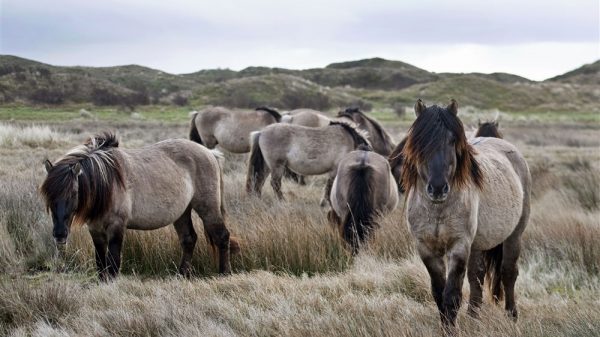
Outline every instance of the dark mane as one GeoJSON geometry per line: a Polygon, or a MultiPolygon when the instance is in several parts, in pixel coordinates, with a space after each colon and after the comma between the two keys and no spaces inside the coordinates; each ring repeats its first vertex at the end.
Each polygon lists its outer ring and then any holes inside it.
{"type": "Polygon", "coordinates": [[[74,212],[74,223],[80,224],[97,219],[106,213],[111,205],[113,196],[113,187],[116,183],[120,188],[124,188],[123,170],[120,164],[114,149],[118,147],[119,142],[115,134],[107,131],[90,138],[82,145],[76,147],[70,151],[66,155],[53,165],[41,186],[40,191],[45,200],[47,209],[58,200],[71,200],[76,203],[76,208],[74,212]],[[72,200],[76,196],[77,200],[72,200]]]}
{"type": "Polygon", "coordinates": [[[330,121],[329,125],[331,126],[338,125],[340,126],[352,136],[354,142],[355,148],[356,148],[362,145],[364,149],[365,146],[372,150],[372,147],[370,143],[362,133],[360,132],[353,126],[347,123],[339,121],[330,121]]]}
{"type": "Polygon", "coordinates": [[[497,121],[493,121],[489,122],[487,121],[483,123],[479,123],[479,126],[476,132],[475,137],[488,137],[501,138],[502,140],[503,136],[501,132],[500,132],[498,128],[499,126],[497,121]]]}
{"type": "Polygon", "coordinates": [[[254,109],[257,111],[263,111],[267,112],[273,116],[277,122],[280,122],[282,117],[280,113],[276,110],[272,108],[265,106],[261,106],[254,109]]]}
{"type": "Polygon", "coordinates": [[[390,165],[391,171],[398,185],[400,192],[404,192],[402,181],[401,173],[402,167],[404,160],[403,150],[407,140],[407,136],[405,136],[398,145],[397,145],[389,156],[388,161],[390,165]]]}
{"type": "Polygon", "coordinates": [[[428,161],[437,149],[448,142],[446,134],[449,130],[455,139],[455,146],[457,159],[454,178],[452,184],[458,188],[464,187],[472,182],[477,187],[481,188],[483,177],[479,166],[474,157],[475,151],[467,141],[462,123],[458,117],[447,109],[434,105],[421,112],[409,130],[402,153],[404,162],[402,169],[402,185],[407,192],[416,185],[418,177],[418,166],[428,161]]]}
{"type": "Polygon", "coordinates": [[[394,145],[389,134],[385,131],[380,123],[374,119],[368,116],[362,111],[358,108],[346,108],[346,109],[338,113],[338,117],[346,117],[354,121],[353,114],[358,113],[361,117],[365,119],[372,124],[373,127],[384,143],[385,147],[390,149],[394,147],[394,145]]]}

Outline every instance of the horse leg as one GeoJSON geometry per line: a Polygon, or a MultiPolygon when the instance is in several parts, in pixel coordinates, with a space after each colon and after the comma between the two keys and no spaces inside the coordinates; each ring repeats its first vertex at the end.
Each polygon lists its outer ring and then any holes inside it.
{"type": "Polygon", "coordinates": [[[505,309],[510,317],[511,317],[516,321],[518,317],[518,312],[516,306],[514,291],[516,281],[518,274],[518,266],[517,264],[520,253],[520,235],[510,236],[503,244],[503,252],[501,268],[501,273],[502,283],[504,287],[505,299],[505,309]]]}
{"type": "Polygon", "coordinates": [[[430,278],[432,295],[438,308],[440,314],[442,317],[443,309],[443,295],[446,282],[446,266],[443,257],[443,255],[437,254],[426,247],[422,244],[418,244],[417,248],[420,256],[429,274],[430,278]]]}
{"type": "Polygon", "coordinates": [[[95,249],[95,255],[96,267],[98,275],[100,281],[105,281],[108,279],[107,270],[107,263],[106,259],[107,251],[107,236],[105,232],[93,231],[90,228],[90,234],[92,238],[95,249]]]}
{"type": "Polygon", "coordinates": [[[176,230],[182,249],[182,256],[179,271],[180,274],[187,278],[191,277],[191,262],[192,256],[197,240],[197,235],[193,227],[193,224],[191,216],[191,206],[182,214],[182,216],[173,223],[176,230]]]}
{"type": "Polygon", "coordinates": [[[231,274],[230,255],[230,234],[225,225],[222,215],[218,214],[205,213],[198,212],[203,221],[205,232],[208,242],[218,254],[218,265],[219,273],[224,274],[231,274]]]}
{"type": "Polygon", "coordinates": [[[121,261],[121,252],[124,234],[125,227],[122,223],[118,223],[113,226],[110,226],[108,232],[109,232],[108,239],[108,253],[107,257],[108,263],[108,274],[110,278],[115,278],[118,274],[120,269],[121,261]]]}
{"type": "Polygon", "coordinates": [[[469,253],[470,244],[457,243],[447,252],[448,270],[448,277],[444,288],[443,299],[443,311],[442,320],[445,333],[451,335],[456,335],[456,318],[462,302],[462,287],[464,280],[469,253]]]}
{"type": "Polygon", "coordinates": [[[281,190],[282,177],[283,177],[285,169],[285,166],[281,165],[274,165],[276,166],[272,169],[271,176],[271,185],[276,195],[279,200],[285,200],[285,199],[281,190]]]}
{"type": "Polygon", "coordinates": [[[485,276],[485,268],[483,258],[483,252],[472,250],[469,258],[467,272],[467,276],[470,287],[470,294],[468,312],[472,317],[478,317],[480,308],[483,300],[482,287],[485,276]]]}
{"type": "Polygon", "coordinates": [[[328,204],[330,204],[330,195],[335,177],[335,173],[333,175],[331,174],[326,183],[326,184],[324,188],[324,194],[320,202],[320,207],[324,207],[328,204]]]}

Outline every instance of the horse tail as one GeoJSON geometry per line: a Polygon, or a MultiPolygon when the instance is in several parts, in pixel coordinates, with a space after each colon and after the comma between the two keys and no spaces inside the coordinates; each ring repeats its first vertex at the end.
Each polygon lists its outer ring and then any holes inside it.
{"type": "Polygon", "coordinates": [[[488,279],[488,283],[489,289],[493,297],[495,302],[501,301],[503,297],[503,294],[501,282],[501,268],[503,253],[503,245],[502,243],[497,246],[489,250],[484,253],[484,264],[486,272],[486,278],[488,279]]]}
{"type": "Polygon", "coordinates": [[[353,254],[357,253],[360,245],[365,240],[373,226],[373,219],[375,211],[372,196],[373,168],[364,164],[364,161],[357,166],[350,168],[349,176],[350,180],[348,201],[349,212],[344,220],[343,234],[345,241],[349,243],[352,249],[353,254]]]}
{"type": "Polygon", "coordinates": [[[261,133],[260,131],[256,131],[251,133],[251,150],[249,159],[247,176],[246,183],[246,189],[249,194],[256,193],[254,194],[260,195],[260,190],[264,181],[266,177],[266,173],[267,169],[265,161],[259,143],[261,133]]]}
{"type": "Polygon", "coordinates": [[[198,114],[197,112],[193,112],[192,115],[190,127],[190,131],[189,136],[190,140],[191,140],[199,144],[204,145],[198,131],[195,120],[198,114]]]}

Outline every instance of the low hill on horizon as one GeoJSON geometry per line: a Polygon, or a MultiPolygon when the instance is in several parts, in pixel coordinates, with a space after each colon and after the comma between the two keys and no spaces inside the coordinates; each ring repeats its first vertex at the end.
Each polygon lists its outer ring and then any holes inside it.
{"type": "Polygon", "coordinates": [[[90,103],[101,106],[131,106],[154,104],[172,104],[184,106],[217,105],[245,108],[268,105],[283,109],[304,107],[326,110],[352,105],[364,107],[392,107],[398,104],[410,105],[418,97],[434,102],[455,98],[464,106],[511,111],[600,111],[600,60],[558,76],[539,82],[508,73],[434,73],[403,62],[376,58],[336,63],[324,67],[301,70],[263,67],[249,67],[239,71],[227,69],[208,69],[186,74],[173,74],[138,65],[130,65],[107,67],[55,66],[15,56],[0,55],[0,104],[30,105],[35,104],[59,105],[73,103],[90,103]]]}

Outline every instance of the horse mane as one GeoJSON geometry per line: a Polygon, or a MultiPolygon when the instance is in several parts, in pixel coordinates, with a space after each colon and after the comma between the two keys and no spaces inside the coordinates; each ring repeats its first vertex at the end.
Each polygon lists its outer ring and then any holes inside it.
{"type": "Polygon", "coordinates": [[[447,131],[451,132],[455,140],[455,147],[457,158],[455,173],[452,185],[460,189],[471,183],[481,189],[483,182],[483,176],[478,163],[474,158],[475,150],[467,141],[462,123],[456,115],[444,108],[433,105],[420,113],[408,132],[402,153],[403,159],[402,184],[404,189],[408,191],[417,184],[418,176],[418,167],[429,159],[438,148],[449,141],[446,136],[447,131]]]}
{"type": "Polygon", "coordinates": [[[392,173],[397,182],[401,192],[405,191],[402,185],[402,177],[396,175],[395,167],[402,166],[404,159],[403,150],[407,140],[407,136],[405,136],[395,148],[389,156],[388,159],[392,173]]]}
{"type": "Polygon", "coordinates": [[[282,117],[282,115],[276,110],[272,108],[265,106],[261,106],[256,108],[255,107],[255,111],[263,111],[267,112],[274,117],[277,122],[280,122],[282,117]]]}
{"type": "Polygon", "coordinates": [[[330,121],[329,126],[336,126],[336,125],[340,126],[347,132],[352,136],[354,142],[355,148],[360,146],[367,147],[372,150],[372,147],[370,143],[367,139],[368,138],[367,133],[363,131],[358,129],[354,126],[348,123],[340,121],[330,121]]]}
{"type": "Polygon", "coordinates": [[[380,123],[374,119],[368,116],[359,108],[347,108],[338,113],[338,117],[347,117],[354,121],[353,114],[357,113],[361,115],[361,117],[365,119],[372,124],[376,132],[380,137],[383,141],[386,148],[393,148],[394,146],[390,135],[385,131],[380,123]]]}
{"type": "Polygon", "coordinates": [[[479,126],[475,134],[475,137],[491,137],[503,139],[503,136],[499,129],[498,121],[494,120],[492,121],[487,121],[483,123],[479,123],[479,126]]]}
{"type": "Polygon", "coordinates": [[[104,215],[111,206],[113,198],[113,185],[124,188],[124,174],[123,169],[114,151],[119,145],[118,139],[113,132],[102,132],[90,138],[83,144],[72,149],[52,166],[45,180],[40,187],[40,191],[45,200],[46,208],[49,209],[51,204],[57,200],[64,199],[72,199],[77,185],[77,204],[74,214],[74,224],[80,224],[97,219],[104,215]]]}

